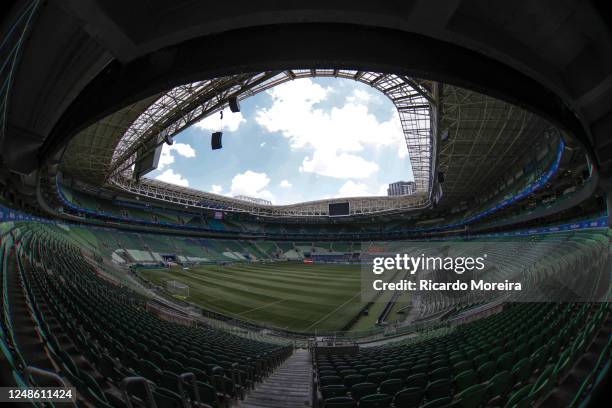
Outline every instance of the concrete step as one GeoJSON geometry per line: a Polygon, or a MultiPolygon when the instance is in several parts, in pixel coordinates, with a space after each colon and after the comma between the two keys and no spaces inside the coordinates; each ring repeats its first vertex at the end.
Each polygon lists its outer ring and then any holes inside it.
{"type": "Polygon", "coordinates": [[[280,367],[253,390],[248,393],[244,401],[240,401],[237,406],[241,408],[304,408],[311,407],[312,365],[310,351],[299,349],[280,366],[280,367]]]}

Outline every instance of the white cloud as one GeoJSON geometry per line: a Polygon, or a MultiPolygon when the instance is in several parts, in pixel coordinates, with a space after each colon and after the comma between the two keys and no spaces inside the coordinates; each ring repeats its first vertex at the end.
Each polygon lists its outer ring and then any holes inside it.
{"type": "Polygon", "coordinates": [[[169,145],[165,144],[163,145],[161,154],[157,169],[161,170],[175,161],[175,153],[181,156],[188,158],[192,158],[196,157],[196,152],[191,145],[184,143],[176,143],[176,141],[173,145],[169,145]]]}
{"type": "Polygon", "coordinates": [[[221,185],[217,185],[213,184],[211,187],[211,192],[215,194],[222,194],[223,189],[221,185]]]}
{"type": "Polygon", "coordinates": [[[158,180],[177,185],[187,187],[189,186],[189,181],[179,173],[174,173],[173,169],[168,169],[154,178],[158,180]]]}
{"type": "Polygon", "coordinates": [[[366,196],[370,195],[367,184],[363,183],[355,182],[353,180],[349,180],[343,184],[340,188],[337,197],[353,197],[366,196]]]}
{"type": "Polygon", "coordinates": [[[262,142],[261,144],[260,142],[260,147],[264,147],[266,144],[266,142],[262,142]]]}
{"type": "Polygon", "coordinates": [[[364,90],[359,89],[355,89],[351,95],[346,98],[348,102],[368,102],[372,100],[372,94],[364,90]]]}
{"type": "Polygon", "coordinates": [[[265,199],[274,202],[274,196],[270,191],[265,189],[270,184],[270,179],[266,173],[259,173],[251,170],[248,170],[243,173],[236,174],[232,180],[230,195],[235,196],[240,195],[244,195],[252,197],[265,199]]]}
{"type": "Polygon", "coordinates": [[[299,169],[300,172],[314,173],[320,175],[344,179],[353,178],[363,179],[371,176],[379,170],[378,164],[367,160],[357,155],[346,153],[339,153],[330,151],[316,150],[312,158],[306,155],[299,169]]]}
{"type": "Polygon", "coordinates": [[[290,188],[292,187],[292,183],[291,183],[287,180],[285,179],[281,181],[279,185],[282,188],[290,188]]]}
{"type": "Polygon", "coordinates": [[[378,196],[387,196],[388,184],[381,184],[377,193],[378,196]]]}
{"type": "Polygon", "coordinates": [[[366,178],[378,171],[378,165],[356,154],[368,147],[392,146],[397,148],[398,157],[403,158],[408,154],[399,118],[396,111],[389,120],[380,122],[367,106],[371,96],[367,91],[355,90],[342,107],[335,107],[328,111],[317,108],[316,104],[325,100],[330,91],[308,79],[301,79],[280,85],[266,92],[272,97],[272,105],[268,108],[259,109],[256,115],[256,122],[266,130],[273,132],[280,132],[288,141],[293,150],[304,149],[313,151],[312,155],[305,158],[299,170],[337,178],[366,178]]]}
{"type": "Polygon", "coordinates": [[[203,130],[212,131],[218,131],[222,125],[222,130],[226,130],[232,132],[237,131],[241,124],[246,122],[246,120],[240,112],[234,113],[227,109],[223,109],[223,120],[220,120],[220,115],[218,112],[207,117],[195,124],[195,127],[203,130]]]}
{"type": "Polygon", "coordinates": [[[375,186],[369,185],[363,182],[356,182],[352,180],[348,180],[341,186],[335,198],[346,197],[376,196],[387,196],[387,184],[381,184],[377,191],[375,186]]]}

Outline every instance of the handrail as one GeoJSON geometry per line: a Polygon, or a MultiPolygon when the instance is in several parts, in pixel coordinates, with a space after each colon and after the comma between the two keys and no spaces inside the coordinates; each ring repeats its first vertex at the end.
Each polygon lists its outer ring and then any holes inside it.
{"type": "Polygon", "coordinates": [[[64,379],[57,374],[53,372],[45,370],[32,366],[28,366],[24,368],[24,373],[28,381],[32,385],[37,385],[37,383],[33,381],[34,376],[38,376],[49,379],[53,380],[60,386],[64,388],[68,387],[64,379]]]}
{"type": "Polygon", "coordinates": [[[184,387],[184,385],[189,385],[191,382],[192,390],[194,395],[195,401],[199,404],[201,404],[200,394],[196,383],[196,379],[195,374],[189,372],[179,374],[178,383],[179,394],[180,393],[184,408],[190,408],[190,404],[188,402],[189,396],[184,387]]]}

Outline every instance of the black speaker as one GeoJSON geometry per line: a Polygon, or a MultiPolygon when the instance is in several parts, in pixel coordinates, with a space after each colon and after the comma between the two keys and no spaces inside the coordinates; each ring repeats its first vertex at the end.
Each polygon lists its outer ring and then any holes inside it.
{"type": "Polygon", "coordinates": [[[231,112],[235,113],[240,112],[240,109],[239,102],[236,96],[233,96],[228,99],[228,102],[231,112]]]}
{"type": "Polygon", "coordinates": [[[211,142],[211,146],[213,150],[221,149],[222,147],[222,132],[214,132],[213,134],[212,132],[211,142]]]}
{"type": "Polygon", "coordinates": [[[442,172],[438,172],[438,182],[440,183],[444,183],[445,177],[444,178],[444,173],[442,172]]]}

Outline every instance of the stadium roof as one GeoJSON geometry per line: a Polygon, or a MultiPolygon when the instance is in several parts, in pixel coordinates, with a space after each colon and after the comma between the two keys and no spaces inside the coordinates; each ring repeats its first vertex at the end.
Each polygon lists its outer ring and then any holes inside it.
{"type": "Polygon", "coordinates": [[[229,98],[236,97],[241,100],[290,80],[313,77],[335,77],[355,80],[371,86],[386,95],[397,108],[409,153],[417,191],[428,192],[433,184],[432,173],[435,132],[435,117],[434,82],[391,74],[335,69],[303,69],[242,74],[186,84],[175,87],[164,93],[129,106],[84,130],[69,145],[62,168],[65,172],[81,177],[88,182],[98,184],[111,182],[122,176],[131,178],[131,168],[137,156],[152,139],[158,139],[163,129],[173,135],[227,106],[229,98]]]}
{"type": "Polygon", "coordinates": [[[526,155],[535,141],[554,128],[536,115],[495,98],[454,86],[397,75],[336,69],[305,69],[235,75],[181,85],[133,104],[88,127],[73,139],[65,153],[61,168],[64,172],[89,184],[108,187],[146,197],[155,197],[163,201],[207,208],[230,208],[234,211],[249,211],[256,214],[326,215],[327,209],[325,204],[334,200],[321,200],[314,206],[307,202],[293,206],[272,206],[266,203],[249,203],[246,209],[244,200],[226,198],[145,178],[135,182],[131,173],[136,157],[151,141],[158,145],[164,143],[162,134],[173,135],[227,106],[231,97],[243,99],[290,80],[312,77],[334,77],[352,79],[368,84],[385,94],[397,107],[409,153],[418,193],[417,197],[402,197],[390,200],[371,197],[351,198],[351,214],[369,214],[420,209],[431,204],[430,193],[438,177],[443,174],[442,205],[451,206],[475,195],[500,178],[520,158],[526,155]]]}

